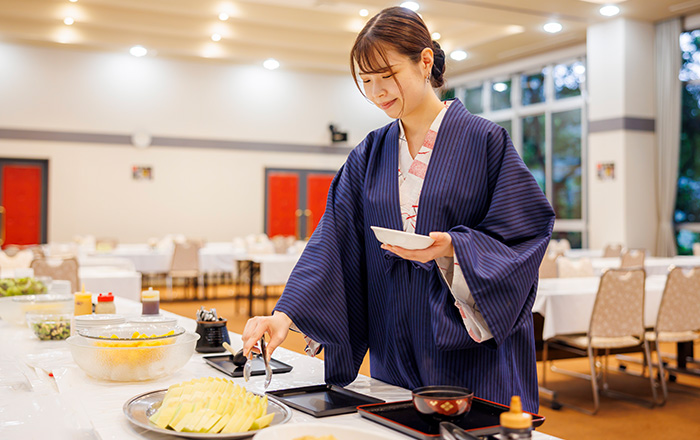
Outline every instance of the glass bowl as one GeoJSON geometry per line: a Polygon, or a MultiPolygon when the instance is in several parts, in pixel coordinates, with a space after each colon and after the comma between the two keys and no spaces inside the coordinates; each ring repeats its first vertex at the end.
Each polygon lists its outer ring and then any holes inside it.
{"type": "Polygon", "coordinates": [[[16,325],[22,326],[26,325],[25,313],[30,312],[48,314],[54,314],[73,313],[73,294],[49,294],[26,295],[0,298],[0,318],[6,321],[16,325]]]}
{"type": "Polygon", "coordinates": [[[451,386],[441,386],[428,386],[415,389],[412,393],[413,404],[416,410],[422,415],[432,419],[449,421],[457,419],[465,415],[470,411],[474,394],[473,391],[463,387],[451,386]]]}
{"type": "Polygon", "coordinates": [[[73,315],[71,313],[55,314],[47,314],[31,312],[26,314],[26,320],[29,327],[40,340],[63,340],[69,338],[71,331],[71,320],[73,315]]]}
{"type": "Polygon", "coordinates": [[[199,335],[195,333],[184,333],[176,338],[164,338],[153,340],[140,340],[127,341],[133,344],[146,341],[150,345],[142,345],[124,346],[118,341],[99,341],[79,335],[71,336],[67,341],[75,363],[90,376],[99,379],[110,381],[145,381],[169,375],[181,369],[188,361],[192,355],[199,335]],[[94,343],[101,342],[100,346],[94,343]]]}

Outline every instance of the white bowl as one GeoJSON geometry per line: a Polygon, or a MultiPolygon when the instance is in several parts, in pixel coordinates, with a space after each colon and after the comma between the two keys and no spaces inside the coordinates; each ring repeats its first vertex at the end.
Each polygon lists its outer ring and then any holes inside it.
{"type": "Polygon", "coordinates": [[[253,440],[285,440],[296,439],[305,436],[312,436],[317,437],[333,435],[336,440],[395,440],[397,436],[378,432],[377,428],[373,429],[367,428],[357,428],[345,425],[339,425],[324,423],[289,423],[281,425],[272,426],[259,431],[253,438],[253,440]]]}
{"type": "Polygon", "coordinates": [[[374,232],[377,239],[382,243],[401,247],[410,250],[415,250],[424,249],[430,246],[434,243],[434,240],[428,236],[410,233],[402,231],[384,228],[376,226],[371,226],[371,228],[374,232]]]}

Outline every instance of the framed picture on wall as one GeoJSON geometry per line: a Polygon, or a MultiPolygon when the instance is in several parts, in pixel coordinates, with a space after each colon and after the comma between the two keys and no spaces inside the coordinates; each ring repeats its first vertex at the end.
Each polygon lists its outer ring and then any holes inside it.
{"type": "Polygon", "coordinates": [[[133,180],[153,180],[153,172],[151,166],[136,166],[136,165],[132,167],[132,176],[133,180]]]}

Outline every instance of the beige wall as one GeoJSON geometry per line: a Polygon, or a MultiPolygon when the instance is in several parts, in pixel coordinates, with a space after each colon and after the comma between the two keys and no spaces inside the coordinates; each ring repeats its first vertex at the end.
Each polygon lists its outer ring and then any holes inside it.
{"type": "MultiPolygon", "coordinates": [[[[138,131],[156,136],[229,141],[233,144],[257,143],[323,146],[329,144],[328,123],[333,122],[349,134],[348,147],[356,144],[371,130],[389,122],[384,113],[370,105],[356,89],[351,77],[284,71],[268,71],[258,67],[176,61],[153,58],[138,59],[127,55],[0,44],[0,129],[49,130],[69,132],[129,135],[138,131]]],[[[115,237],[124,242],[141,242],[150,237],[178,233],[224,242],[242,234],[263,232],[265,167],[329,169],[337,170],[345,160],[344,154],[321,154],[152,146],[142,150],[126,144],[116,145],[0,139],[0,157],[48,159],[50,163],[48,229],[49,241],[67,241],[77,234],[115,237]],[[133,165],[153,167],[153,181],[134,181],[130,173],[133,165]]]]}

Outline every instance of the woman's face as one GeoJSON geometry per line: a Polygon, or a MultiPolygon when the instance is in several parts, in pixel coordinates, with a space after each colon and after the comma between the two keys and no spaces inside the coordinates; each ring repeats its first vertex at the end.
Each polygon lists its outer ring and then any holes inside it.
{"type": "Polygon", "coordinates": [[[395,119],[407,117],[420,107],[428,93],[433,91],[430,84],[426,82],[426,77],[432,66],[432,55],[429,59],[429,63],[425,63],[425,57],[417,63],[393,50],[386,50],[387,60],[391,69],[380,73],[359,73],[363,85],[366,97],[390,117],[395,119]]]}

